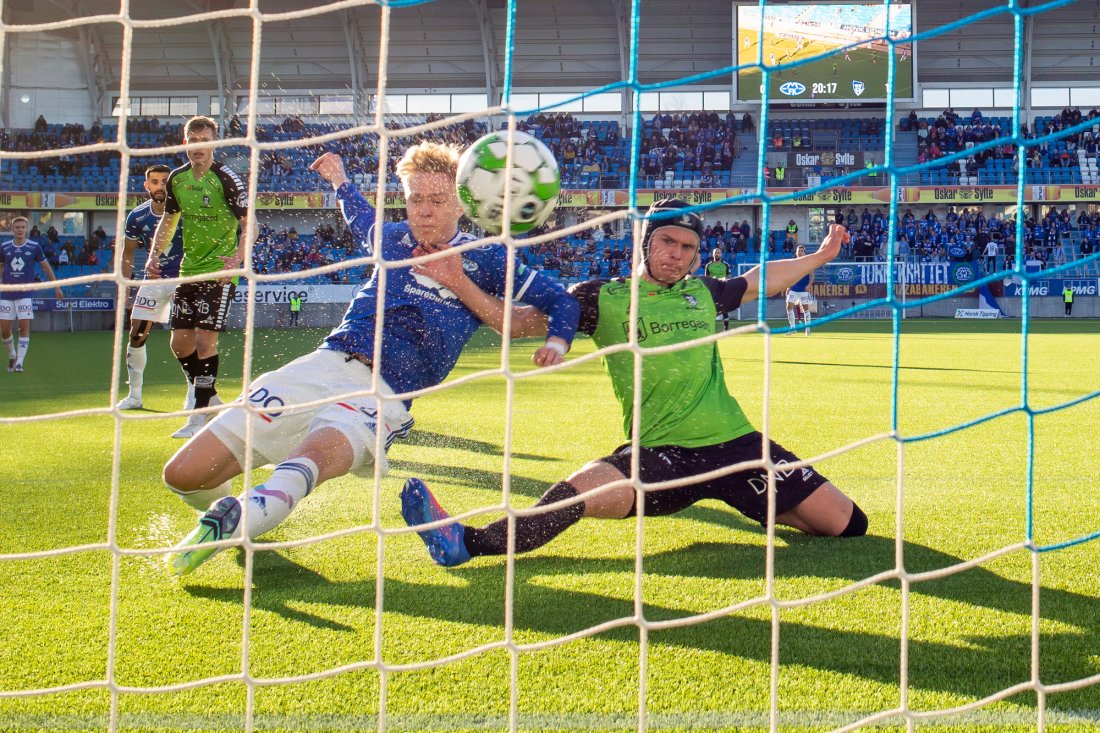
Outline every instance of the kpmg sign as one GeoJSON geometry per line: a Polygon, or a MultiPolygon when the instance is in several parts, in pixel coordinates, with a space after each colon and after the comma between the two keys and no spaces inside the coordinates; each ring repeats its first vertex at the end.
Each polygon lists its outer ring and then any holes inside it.
{"type": "Polygon", "coordinates": [[[1069,287],[1077,297],[1086,296],[1095,296],[1100,294],[1097,278],[1047,278],[1030,280],[1025,286],[1017,277],[1005,279],[1004,288],[1004,295],[1009,296],[1022,296],[1025,290],[1029,296],[1047,297],[1054,296],[1061,298],[1065,287],[1069,287]]]}

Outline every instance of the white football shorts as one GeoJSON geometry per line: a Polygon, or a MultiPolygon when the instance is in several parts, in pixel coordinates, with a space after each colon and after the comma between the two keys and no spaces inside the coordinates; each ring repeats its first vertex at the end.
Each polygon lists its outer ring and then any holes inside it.
{"type": "Polygon", "coordinates": [[[149,321],[162,324],[169,322],[171,314],[173,295],[177,287],[177,283],[162,283],[154,280],[148,281],[141,285],[135,297],[132,313],[131,320],[149,321]]]}
{"type": "Polygon", "coordinates": [[[786,302],[790,304],[801,305],[809,305],[813,298],[809,292],[803,291],[796,291],[790,290],[786,297],[786,302]]]}
{"type": "Polygon", "coordinates": [[[0,320],[12,321],[19,320],[33,320],[34,316],[33,306],[31,298],[21,298],[19,299],[0,299],[0,320]]]}
{"type": "MultiPolygon", "coordinates": [[[[350,472],[372,478],[378,419],[376,396],[348,396],[353,393],[371,389],[372,375],[370,367],[344,353],[328,349],[318,349],[274,371],[262,375],[253,382],[247,401],[253,408],[287,408],[261,413],[253,413],[241,406],[234,406],[219,413],[207,426],[231,451],[244,468],[246,429],[249,420],[252,426],[251,443],[253,466],[279,463],[286,459],[309,432],[326,427],[334,428],[347,436],[355,455],[350,472]],[[324,404],[301,408],[293,406],[325,399],[324,404]]],[[[389,470],[384,451],[397,438],[406,436],[414,421],[401,400],[382,399],[383,456],[378,457],[383,475],[389,470]]],[[[393,390],[379,378],[378,393],[392,396],[393,390]]]]}

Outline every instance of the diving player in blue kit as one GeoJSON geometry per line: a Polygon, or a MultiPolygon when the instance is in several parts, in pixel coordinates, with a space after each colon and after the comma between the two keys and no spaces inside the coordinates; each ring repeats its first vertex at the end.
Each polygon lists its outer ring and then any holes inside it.
{"type": "MultiPolygon", "coordinates": [[[[194,508],[206,512],[170,560],[175,573],[188,574],[218,550],[202,545],[246,533],[254,539],[278,525],[317,484],[348,473],[372,477],[376,460],[386,470],[386,455],[374,455],[377,430],[386,449],[395,439],[405,437],[412,427],[411,398],[395,398],[439,384],[450,373],[467,341],[481,325],[480,315],[499,332],[503,326],[500,308],[478,307],[477,298],[503,298],[508,254],[502,245],[489,245],[462,252],[463,269],[478,293],[454,293],[424,274],[424,267],[379,267],[355,295],[340,325],[332,331],[317,350],[253,381],[247,401],[265,413],[251,413],[242,406],[224,410],[174,456],[164,469],[165,484],[194,508]],[[229,496],[230,479],[242,472],[246,452],[245,434],[250,420],[253,465],[278,464],[270,479],[236,497],[229,496]],[[385,289],[383,323],[378,323],[378,297],[381,282],[385,289]],[[292,410],[294,404],[328,398],[327,404],[292,410]],[[247,528],[241,528],[242,502],[249,501],[247,528]],[[374,349],[376,326],[381,328],[381,350],[374,349]],[[352,395],[370,389],[371,395],[352,395]]],[[[404,260],[477,239],[457,229],[462,213],[455,190],[458,150],[427,141],[409,148],[396,168],[405,190],[408,221],[381,224],[381,258],[388,262],[404,260]]],[[[547,341],[532,357],[541,367],[561,362],[576,332],[579,304],[556,282],[516,262],[512,298],[529,305],[513,307],[511,337],[546,332],[547,341]]],[[[370,253],[375,243],[376,212],[346,176],[341,158],[329,152],[315,160],[310,168],[331,183],[354,238],[370,253]]]]}

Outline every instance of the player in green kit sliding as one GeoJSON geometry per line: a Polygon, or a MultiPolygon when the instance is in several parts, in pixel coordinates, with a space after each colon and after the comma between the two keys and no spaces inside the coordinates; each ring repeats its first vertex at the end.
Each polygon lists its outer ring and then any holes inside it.
{"type": "MultiPolygon", "coordinates": [[[[762,439],[727,389],[716,343],[710,341],[679,350],[646,355],[643,362],[640,443],[640,477],[646,484],[683,479],[764,457],[762,439]]],[[[683,343],[715,332],[716,313],[761,296],[758,267],[733,280],[690,276],[698,264],[703,221],[678,200],[662,200],[651,207],[642,246],[643,268],[639,274],[637,340],[647,348],[683,343]]],[[[626,443],[609,456],[590,463],[549,489],[534,506],[555,505],[542,513],[516,518],[515,551],[524,552],[539,548],[584,517],[620,519],[635,515],[636,491],[629,484],[593,493],[630,475],[632,447],[626,443]]],[[[776,521],[810,534],[848,537],[866,534],[867,518],[858,506],[811,466],[776,471],[776,521]]],[[[767,519],[768,475],[763,468],[752,468],[674,488],[646,490],[644,515],[657,516],[678,512],[703,499],[719,499],[762,524],[767,519]]],[[[571,290],[582,306],[579,331],[589,333],[600,348],[629,341],[631,282],[626,279],[588,281],[571,290]]],[[[419,532],[435,562],[445,566],[458,565],[476,556],[506,554],[508,545],[507,518],[480,528],[451,523],[419,532]]],[[[802,258],[771,263],[768,268],[768,295],[780,294],[807,273],[834,259],[838,255],[844,228],[834,224],[817,253],[802,258]]],[[[623,413],[624,433],[631,435],[634,399],[634,352],[609,353],[604,359],[623,413]]],[[[420,479],[409,479],[402,492],[402,514],[411,527],[449,518],[420,479]]],[[[446,258],[429,263],[433,278],[445,284],[463,274],[446,258]]],[[[800,459],[773,441],[769,456],[780,466],[800,459]]]]}
{"type": "MultiPolygon", "coordinates": [[[[217,139],[217,126],[213,119],[201,116],[190,119],[184,127],[184,141],[187,146],[188,163],[172,172],[168,178],[164,214],[154,236],[153,254],[167,250],[181,218],[184,222],[183,257],[180,267],[180,276],[211,275],[209,280],[181,283],[176,289],[173,301],[171,347],[188,380],[189,392],[186,409],[200,409],[220,403],[215,386],[218,369],[218,334],[224,330],[238,278],[218,276],[221,271],[240,267],[248,230],[249,213],[246,186],[235,173],[215,159],[211,147],[193,147],[217,139]]],[[[187,424],[173,434],[174,438],[190,438],[202,428],[207,419],[207,414],[192,414],[187,424]]],[[[149,256],[146,268],[146,279],[159,278],[159,257],[149,256]]]]}

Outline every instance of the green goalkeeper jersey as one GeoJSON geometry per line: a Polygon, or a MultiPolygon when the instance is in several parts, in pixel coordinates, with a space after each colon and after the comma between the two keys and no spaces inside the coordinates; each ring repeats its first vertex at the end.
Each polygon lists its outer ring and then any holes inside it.
{"type": "Polygon", "coordinates": [[[209,170],[196,180],[191,162],[171,172],[168,180],[165,213],[181,213],[184,235],[183,257],[180,269],[182,277],[216,272],[224,268],[225,264],[219,257],[232,256],[238,249],[238,221],[248,213],[247,192],[240,178],[230,169],[218,162],[214,162],[209,170]]]}
{"type": "Polygon", "coordinates": [[[706,263],[704,270],[706,276],[714,278],[728,278],[731,273],[729,265],[720,260],[716,261],[712,260],[706,263]]]}
{"type": "MultiPolygon", "coordinates": [[[[712,342],[645,356],[642,363],[640,441],[642,447],[673,445],[693,448],[719,444],[754,431],[736,400],[728,393],[716,343],[712,342]]],[[[635,327],[640,347],[649,348],[681,343],[715,333],[716,314],[738,308],[747,286],[745,279],[720,280],[690,277],[670,287],[640,282],[638,317],[635,327]]],[[[629,318],[631,281],[618,279],[610,281],[598,280],[578,284],[571,291],[581,304],[580,332],[589,333],[599,348],[628,342],[631,329],[629,318]]],[[[631,434],[634,402],[634,352],[626,351],[607,355],[604,359],[617,398],[621,404],[626,436],[631,434]]]]}

